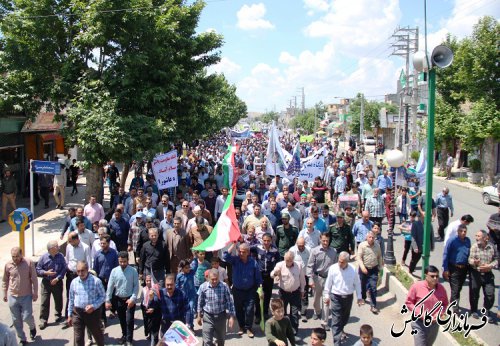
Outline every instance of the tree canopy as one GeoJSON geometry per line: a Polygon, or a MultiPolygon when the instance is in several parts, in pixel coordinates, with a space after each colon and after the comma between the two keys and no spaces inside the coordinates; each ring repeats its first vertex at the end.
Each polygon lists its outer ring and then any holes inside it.
{"type": "Polygon", "coordinates": [[[396,112],[396,106],[382,102],[372,101],[367,101],[362,94],[358,93],[355,99],[351,100],[349,109],[349,113],[352,118],[350,125],[351,132],[355,134],[360,134],[360,121],[361,107],[362,99],[364,102],[364,127],[363,125],[364,130],[372,130],[372,129],[380,126],[379,114],[380,110],[384,107],[391,113],[396,112]]]}
{"type": "Polygon", "coordinates": [[[218,62],[223,41],[221,35],[211,32],[196,33],[196,28],[204,4],[201,0],[190,4],[182,0],[97,0],[90,2],[82,0],[29,0],[2,0],[0,7],[1,24],[0,55],[0,92],[3,106],[19,110],[30,116],[36,115],[42,106],[55,110],[66,125],[65,134],[69,145],[78,144],[86,160],[98,165],[109,159],[126,161],[166,149],[168,143],[180,140],[188,141],[209,134],[222,127],[234,125],[238,119],[246,114],[246,106],[236,95],[235,90],[222,75],[207,75],[206,68],[218,62]]]}
{"type": "Polygon", "coordinates": [[[436,106],[436,140],[442,143],[455,139],[459,139],[465,149],[470,150],[480,149],[486,138],[500,139],[500,90],[498,86],[500,75],[498,40],[500,36],[500,24],[492,17],[487,16],[480,19],[474,27],[472,35],[459,41],[455,38],[449,36],[444,44],[450,47],[454,52],[454,60],[451,66],[445,69],[438,69],[437,88],[439,95],[436,106]]]}

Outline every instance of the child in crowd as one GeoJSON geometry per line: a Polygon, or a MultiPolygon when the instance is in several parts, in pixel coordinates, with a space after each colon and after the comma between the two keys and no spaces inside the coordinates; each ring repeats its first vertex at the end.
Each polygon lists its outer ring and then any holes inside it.
{"type": "Polygon", "coordinates": [[[191,313],[187,322],[189,328],[194,329],[194,324],[193,320],[196,313],[196,304],[197,290],[195,286],[194,278],[198,268],[198,259],[193,259],[191,265],[188,260],[181,260],[179,263],[179,272],[176,278],[176,288],[182,291],[187,296],[191,313]]]}
{"type": "Polygon", "coordinates": [[[417,213],[417,212],[412,210],[410,213],[410,219],[405,221],[404,223],[399,226],[399,228],[401,232],[404,236],[404,250],[401,264],[402,266],[406,266],[406,259],[409,252],[411,248],[412,237],[411,236],[411,226],[416,217],[417,213]]]}
{"type": "Polygon", "coordinates": [[[378,344],[373,338],[373,329],[370,325],[366,324],[365,324],[360,327],[360,340],[359,340],[353,345],[356,346],[378,346],[378,344]]]}
{"type": "Polygon", "coordinates": [[[159,339],[159,332],[161,320],[161,309],[159,297],[160,297],[159,287],[158,284],[153,284],[150,275],[147,275],[145,279],[145,285],[142,289],[142,297],[141,308],[143,316],[145,336],[150,341],[154,344],[155,346],[159,339]]]}
{"type": "Polygon", "coordinates": [[[325,341],[327,336],[326,332],[324,328],[318,327],[319,328],[314,328],[311,334],[311,341],[310,345],[313,346],[324,346],[325,341]]]}
{"type": "Polygon", "coordinates": [[[228,281],[228,276],[225,268],[221,267],[220,264],[220,259],[217,257],[213,257],[211,260],[211,265],[212,269],[217,269],[219,273],[219,278],[220,282],[226,283],[227,285],[228,281]]]}
{"type": "Polygon", "coordinates": [[[268,341],[268,345],[279,346],[296,345],[294,333],[291,323],[288,317],[284,316],[284,305],[282,299],[272,299],[270,304],[272,315],[272,317],[266,321],[265,326],[265,335],[268,341]]]}
{"type": "MultiPolygon", "coordinates": [[[[206,281],[205,276],[205,271],[211,268],[211,264],[205,259],[205,255],[206,255],[205,251],[194,251],[195,258],[192,262],[196,262],[197,268],[194,277],[194,283],[196,295],[195,294],[194,308],[195,312],[197,308],[198,299],[198,295],[197,294],[200,286],[206,281]]],[[[192,265],[191,267],[193,267],[193,263],[192,265]]]]}

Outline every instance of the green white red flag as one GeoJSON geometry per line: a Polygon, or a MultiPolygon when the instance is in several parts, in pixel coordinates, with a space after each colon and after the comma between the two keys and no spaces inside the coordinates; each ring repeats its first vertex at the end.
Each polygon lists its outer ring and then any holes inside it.
{"type": "Polygon", "coordinates": [[[202,243],[198,246],[191,249],[193,250],[200,251],[216,251],[225,247],[230,243],[238,240],[241,236],[233,202],[236,191],[236,168],[234,164],[234,156],[237,148],[234,146],[230,146],[223,162],[224,180],[224,186],[229,187],[229,193],[224,204],[222,212],[210,236],[202,243]]]}

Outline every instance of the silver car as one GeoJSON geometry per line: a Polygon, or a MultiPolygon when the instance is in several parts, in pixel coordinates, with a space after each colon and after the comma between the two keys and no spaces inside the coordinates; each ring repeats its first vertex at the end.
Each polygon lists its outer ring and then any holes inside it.
{"type": "Polygon", "coordinates": [[[497,183],[493,185],[489,186],[483,188],[482,198],[484,203],[487,204],[491,204],[496,203],[496,204],[500,203],[499,196],[498,187],[497,183]]]}

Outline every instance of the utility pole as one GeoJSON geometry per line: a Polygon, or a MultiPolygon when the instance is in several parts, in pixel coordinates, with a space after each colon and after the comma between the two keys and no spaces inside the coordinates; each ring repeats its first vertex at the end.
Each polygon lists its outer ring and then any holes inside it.
{"type": "MultiPolygon", "coordinates": [[[[393,49],[392,55],[405,57],[405,78],[406,82],[404,86],[401,84],[399,119],[396,131],[396,147],[401,148],[403,144],[407,144],[409,139],[408,131],[409,115],[409,105],[405,97],[412,94],[412,89],[409,84],[410,54],[416,52],[418,49],[418,28],[412,28],[408,27],[398,27],[392,36],[394,42],[390,45],[393,49]],[[401,125],[403,115],[404,117],[404,130],[403,143],[400,142],[401,134],[401,125]]],[[[413,73],[413,80],[417,79],[415,73],[413,73]]]]}
{"type": "Polygon", "coordinates": [[[305,114],[305,96],[304,87],[301,88],[302,94],[302,105],[301,103],[302,109],[302,114],[305,114]]]}
{"type": "MultiPolygon", "coordinates": [[[[411,131],[410,142],[411,144],[409,149],[412,151],[418,151],[419,148],[416,147],[417,129],[417,116],[420,94],[419,96],[418,78],[419,72],[413,69],[413,84],[411,106],[411,131]]],[[[418,50],[418,44],[419,30],[417,26],[415,37],[416,40],[415,45],[418,50]]]]}

